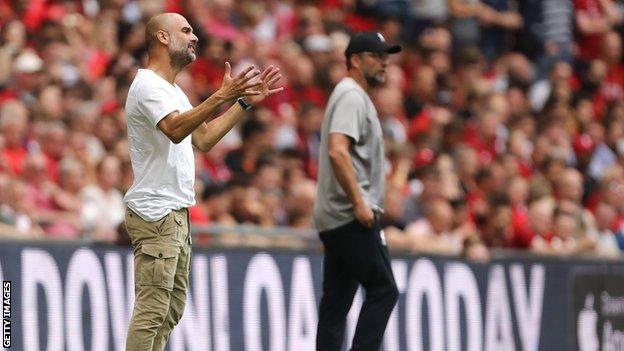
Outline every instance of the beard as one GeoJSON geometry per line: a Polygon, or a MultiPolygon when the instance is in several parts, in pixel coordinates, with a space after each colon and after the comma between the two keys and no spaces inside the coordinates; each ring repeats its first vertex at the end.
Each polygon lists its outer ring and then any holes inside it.
{"type": "Polygon", "coordinates": [[[364,74],[364,77],[367,82],[368,85],[372,87],[378,87],[384,84],[386,80],[385,78],[385,74],[364,74]]]}
{"type": "Polygon", "coordinates": [[[169,54],[171,65],[175,67],[182,68],[196,60],[196,54],[189,51],[190,47],[178,41],[172,37],[171,45],[169,49],[169,54]]]}

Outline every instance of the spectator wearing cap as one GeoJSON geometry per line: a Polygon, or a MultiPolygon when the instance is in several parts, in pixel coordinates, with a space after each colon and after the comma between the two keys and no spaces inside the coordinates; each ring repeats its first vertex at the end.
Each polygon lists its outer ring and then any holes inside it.
{"type": "Polygon", "coordinates": [[[26,49],[20,55],[16,57],[14,64],[14,68],[16,72],[26,74],[30,74],[38,72],[43,68],[43,62],[39,56],[34,50],[26,49]]]}
{"type": "Polygon", "coordinates": [[[17,98],[29,106],[36,100],[35,93],[43,83],[43,61],[35,51],[31,49],[25,49],[13,60],[13,70],[14,74],[11,78],[7,85],[6,90],[3,95],[4,99],[11,98],[17,98]]]}

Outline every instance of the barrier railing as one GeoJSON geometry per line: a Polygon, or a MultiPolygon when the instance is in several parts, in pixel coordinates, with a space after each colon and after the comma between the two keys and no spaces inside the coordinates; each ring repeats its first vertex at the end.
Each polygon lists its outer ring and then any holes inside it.
{"type": "Polygon", "coordinates": [[[197,246],[230,247],[240,247],[271,248],[293,250],[320,250],[320,244],[317,232],[310,229],[299,229],[287,227],[262,227],[254,225],[247,225],[243,224],[233,226],[221,225],[199,226],[192,226],[192,233],[197,246]]]}
{"type": "MultiPolygon", "coordinates": [[[[202,247],[219,249],[242,248],[271,249],[319,252],[323,249],[315,229],[304,229],[288,227],[265,227],[247,224],[225,225],[217,225],[213,224],[208,226],[195,225],[191,226],[195,247],[202,247]]],[[[624,262],[624,254],[618,258],[606,259],[589,254],[553,255],[537,254],[527,250],[494,248],[489,250],[492,259],[516,258],[520,259],[567,260],[581,260],[601,262],[624,262]]],[[[43,237],[35,239],[31,238],[22,239],[17,235],[0,236],[0,243],[7,241],[62,245],[66,244],[75,245],[105,245],[109,244],[88,236],[84,236],[72,240],[43,237]]],[[[393,254],[402,257],[417,257],[423,255],[423,253],[395,250],[391,250],[393,254]]],[[[453,255],[435,255],[424,253],[425,255],[452,258],[459,258],[453,255]]],[[[121,246],[129,246],[129,241],[126,240],[121,246]]]]}

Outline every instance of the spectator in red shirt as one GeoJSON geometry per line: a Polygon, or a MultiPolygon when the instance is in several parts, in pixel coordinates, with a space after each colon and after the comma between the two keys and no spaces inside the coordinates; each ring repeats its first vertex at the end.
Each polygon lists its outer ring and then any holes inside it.
{"type": "Polygon", "coordinates": [[[422,65],[413,72],[409,80],[407,93],[405,101],[405,109],[408,119],[416,119],[425,107],[435,102],[437,89],[436,72],[430,66],[422,65]]]}
{"type": "Polygon", "coordinates": [[[580,58],[587,61],[600,57],[600,48],[604,35],[613,29],[615,25],[622,23],[622,15],[617,6],[613,0],[575,0],[576,20],[576,25],[578,32],[578,40],[580,48],[580,58]]]}
{"type": "Polygon", "coordinates": [[[22,173],[24,160],[27,154],[27,150],[25,145],[28,119],[28,111],[22,103],[16,100],[12,100],[5,103],[0,109],[0,130],[4,143],[4,147],[2,150],[2,156],[8,164],[10,170],[13,174],[18,175],[22,173]]]}
{"type": "Polygon", "coordinates": [[[510,180],[508,187],[507,194],[509,198],[511,207],[511,223],[512,234],[510,240],[504,244],[511,247],[518,248],[528,248],[531,242],[533,233],[530,229],[529,212],[528,208],[529,188],[529,184],[523,177],[517,176],[510,180]]]}
{"type": "Polygon", "coordinates": [[[58,183],[58,164],[63,156],[67,140],[67,128],[59,122],[51,122],[42,126],[46,129],[41,131],[40,142],[41,151],[45,157],[48,173],[48,179],[58,183]]]}
{"type": "Polygon", "coordinates": [[[612,31],[607,33],[603,36],[601,58],[605,63],[607,67],[607,73],[601,88],[600,93],[607,104],[612,103],[617,101],[621,101],[624,97],[624,66],[621,61],[622,55],[622,40],[620,36],[617,32],[612,31]]]}
{"type": "Polygon", "coordinates": [[[501,125],[500,116],[493,111],[485,111],[479,115],[474,124],[468,126],[465,131],[464,138],[464,142],[468,145],[474,148],[477,152],[480,162],[485,165],[489,165],[504,148],[505,142],[499,137],[498,132],[501,125]]]}

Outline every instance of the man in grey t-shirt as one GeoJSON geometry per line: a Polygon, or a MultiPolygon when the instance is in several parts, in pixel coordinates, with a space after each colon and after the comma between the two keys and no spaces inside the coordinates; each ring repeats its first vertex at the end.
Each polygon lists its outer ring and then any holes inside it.
{"type": "Polygon", "coordinates": [[[401,46],[387,44],[381,34],[373,32],[363,32],[353,35],[345,52],[349,74],[335,88],[329,100],[322,128],[320,152],[317,199],[314,210],[314,221],[325,249],[323,273],[323,293],[319,310],[319,322],[317,332],[317,350],[329,351],[340,350],[343,342],[346,317],[359,284],[366,290],[366,299],[361,310],[351,350],[379,350],[388,319],[398,298],[398,293],[392,272],[387,248],[378,219],[384,208],[384,155],[382,131],[376,110],[369,96],[374,88],[384,83],[389,54],[400,52],[401,46]]]}

